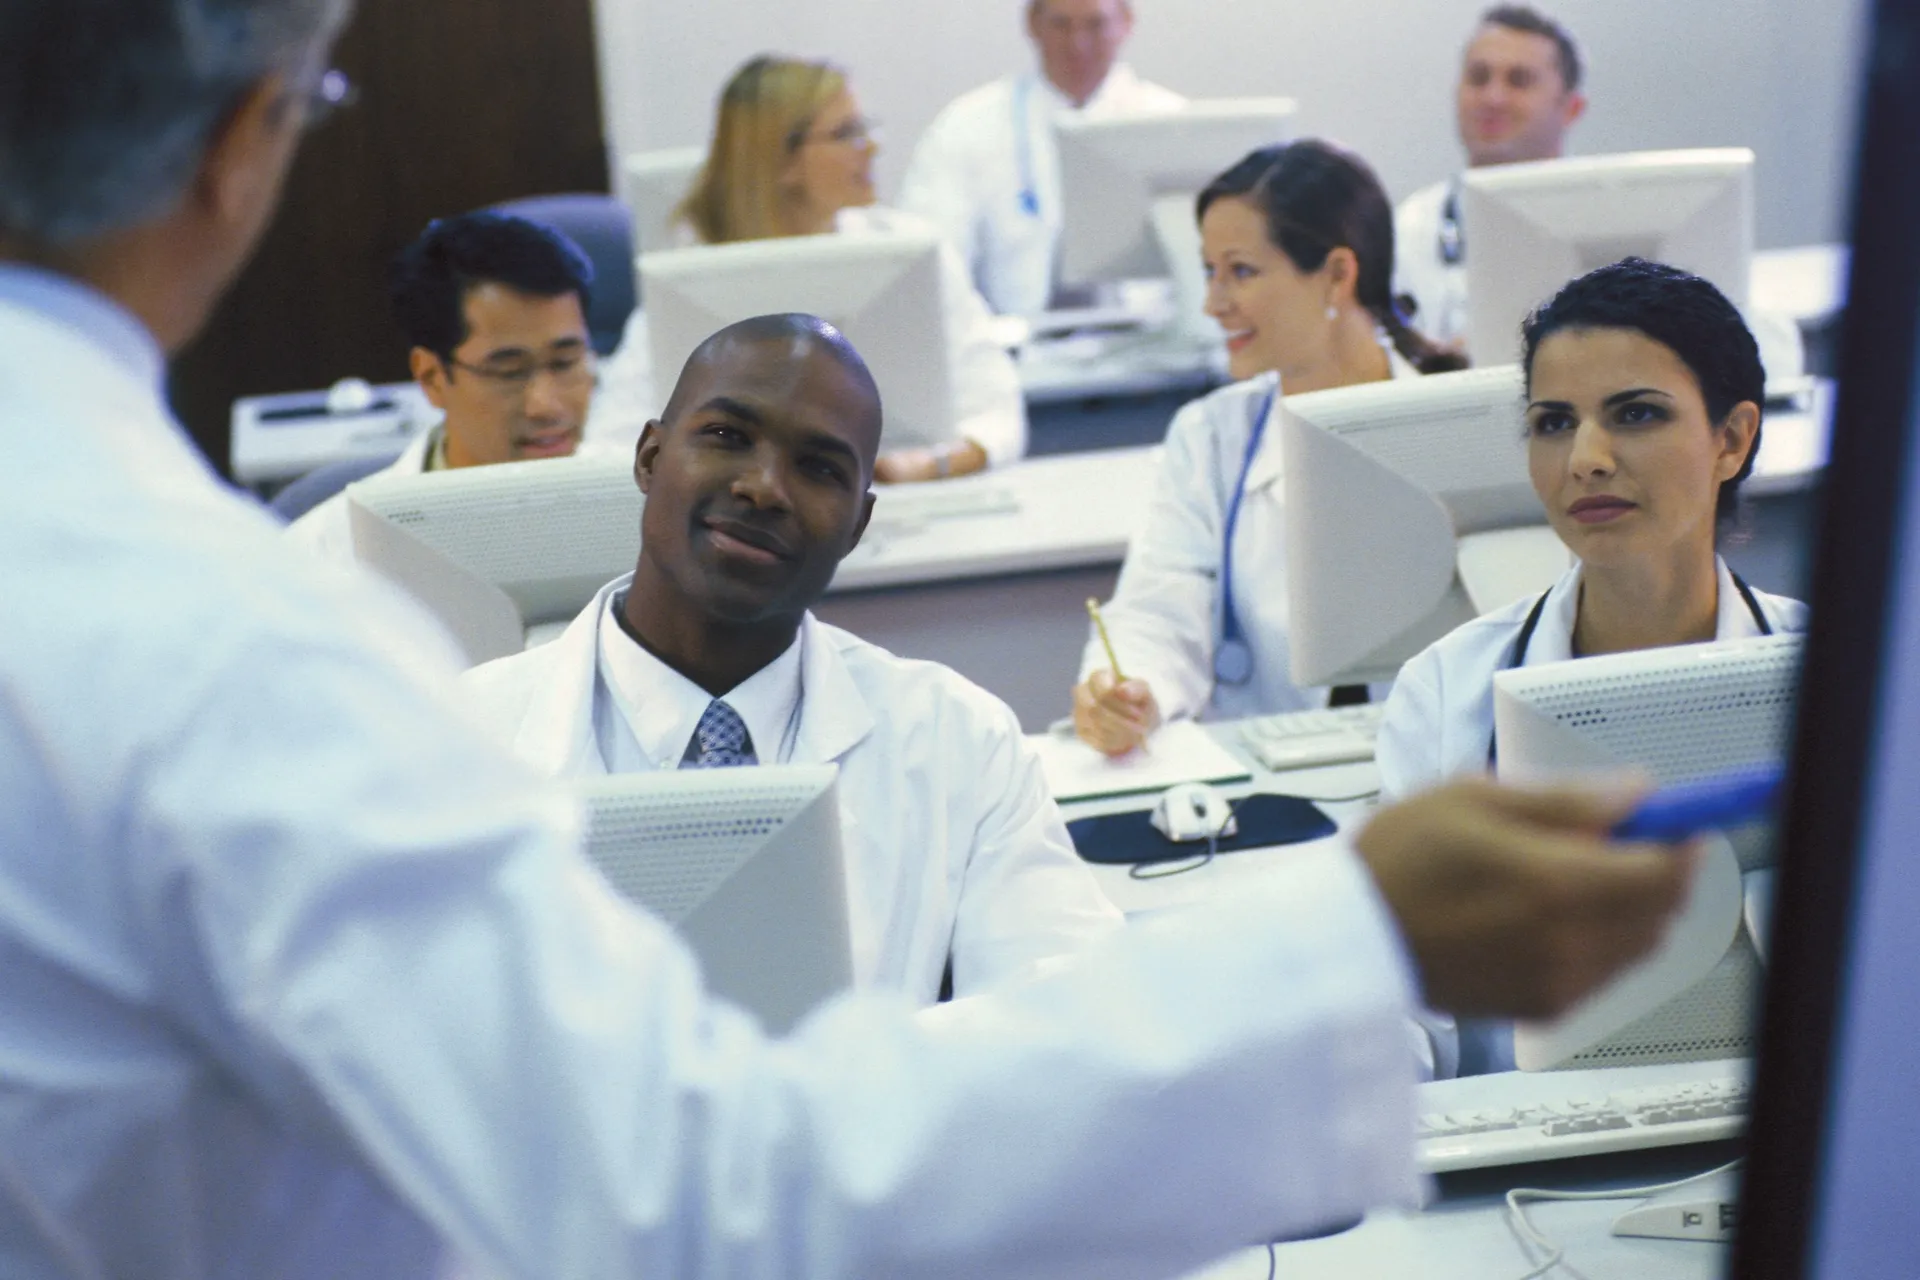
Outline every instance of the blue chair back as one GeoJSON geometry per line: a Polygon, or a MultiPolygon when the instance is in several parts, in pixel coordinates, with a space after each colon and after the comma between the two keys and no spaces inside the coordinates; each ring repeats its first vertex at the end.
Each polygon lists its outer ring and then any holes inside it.
{"type": "Polygon", "coordinates": [[[591,261],[595,273],[587,319],[595,351],[603,356],[613,352],[638,301],[631,214],[624,203],[609,194],[573,193],[522,198],[491,206],[491,211],[524,218],[550,226],[575,242],[591,261]]]}

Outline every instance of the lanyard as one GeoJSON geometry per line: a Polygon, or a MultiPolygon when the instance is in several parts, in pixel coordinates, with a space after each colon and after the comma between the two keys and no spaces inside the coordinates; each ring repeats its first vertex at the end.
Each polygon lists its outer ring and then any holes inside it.
{"type": "Polygon", "coordinates": [[[1022,212],[1031,217],[1039,217],[1041,211],[1033,162],[1032,126],[1029,113],[1029,103],[1032,86],[1029,77],[1021,76],[1015,80],[1013,95],[1013,130],[1020,186],[1016,199],[1022,212]]]}
{"type": "Polygon", "coordinates": [[[1254,665],[1250,646],[1246,640],[1233,600],[1233,549],[1239,514],[1245,495],[1248,478],[1277,398],[1277,384],[1269,389],[1257,404],[1248,442],[1228,508],[1220,574],[1222,607],[1220,640],[1215,652],[1214,671],[1216,681],[1230,686],[1245,685],[1251,679],[1254,665]]]}
{"type": "MultiPolygon", "coordinates": [[[[1542,617],[1551,589],[1548,590],[1532,606],[1501,670],[1516,669],[1524,665],[1531,639],[1542,617]]],[[[1774,635],[1772,628],[1748,584],[1736,573],[1729,569],[1729,575],[1762,636],[1774,635]]],[[[1497,763],[1497,735],[1490,734],[1487,762],[1491,770],[1497,763]]]]}

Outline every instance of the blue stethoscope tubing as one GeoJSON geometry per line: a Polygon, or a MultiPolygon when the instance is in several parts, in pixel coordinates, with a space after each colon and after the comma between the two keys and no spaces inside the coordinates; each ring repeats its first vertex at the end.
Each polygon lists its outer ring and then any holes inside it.
{"type": "Polygon", "coordinates": [[[1029,108],[1031,81],[1022,75],[1015,81],[1013,101],[1013,129],[1020,184],[1017,201],[1024,214],[1031,217],[1039,217],[1041,212],[1034,167],[1029,108]]]}
{"type": "Polygon", "coordinates": [[[1251,680],[1254,668],[1253,654],[1237,614],[1233,597],[1233,548],[1239,515],[1245,497],[1248,478],[1276,402],[1278,387],[1268,388],[1258,404],[1236,484],[1228,505],[1220,576],[1222,604],[1220,638],[1215,650],[1213,666],[1216,683],[1237,687],[1245,685],[1251,680]]]}

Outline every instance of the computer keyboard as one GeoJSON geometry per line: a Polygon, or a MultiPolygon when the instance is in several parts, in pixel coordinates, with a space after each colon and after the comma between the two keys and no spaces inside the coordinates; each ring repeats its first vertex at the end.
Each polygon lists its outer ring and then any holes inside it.
{"type": "Polygon", "coordinates": [[[874,520],[881,525],[897,528],[914,528],[938,521],[1018,512],[1022,505],[1012,488],[962,480],[939,485],[927,484],[883,488],[876,502],[874,520]]]}
{"type": "Polygon", "coordinates": [[[1373,759],[1375,741],[1384,710],[1384,704],[1373,703],[1284,713],[1242,721],[1240,728],[1242,741],[1259,762],[1269,770],[1278,771],[1373,759]]]}
{"type": "Polygon", "coordinates": [[[1419,1159],[1422,1169],[1436,1173],[1725,1139],[1738,1136],[1745,1126],[1750,1085],[1744,1077],[1732,1074],[1678,1083],[1663,1083],[1559,1098],[1427,1113],[1419,1119],[1419,1159]]]}

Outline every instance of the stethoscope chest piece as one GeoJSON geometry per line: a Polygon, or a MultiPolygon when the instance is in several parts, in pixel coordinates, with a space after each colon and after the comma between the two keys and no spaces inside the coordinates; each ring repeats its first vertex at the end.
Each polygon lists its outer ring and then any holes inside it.
{"type": "Polygon", "coordinates": [[[1239,636],[1224,637],[1217,647],[1214,658],[1214,673],[1216,682],[1230,686],[1243,686],[1251,680],[1254,667],[1253,653],[1247,642],[1239,636]]]}

